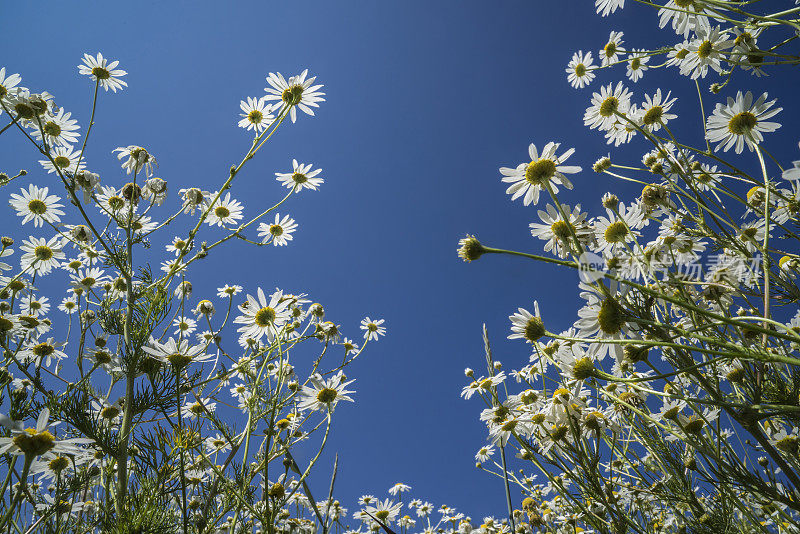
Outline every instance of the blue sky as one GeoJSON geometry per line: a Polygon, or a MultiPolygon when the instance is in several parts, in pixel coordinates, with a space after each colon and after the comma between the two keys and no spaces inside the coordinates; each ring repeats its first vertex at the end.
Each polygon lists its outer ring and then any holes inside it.
{"type": "MultiPolygon", "coordinates": [[[[537,219],[534,208],[510,202],[496,169],[524,161],[528,143],[562,142],[578,151],[570,162],[584,167],[565,203],[582,202],[592,215],[600,212],[599,195],[610,190],[625,196],[638,191],[590,172],[591,163],[609,151],[602,136],[582,128],[582,115],[593,90],[625,73],[601,73],[588,90],[572,90],[563,71],[575,49],[600,49],[613,29],[624,29],[627,43],[640,48],[678,41],[670,31],[654,34],[655,12],[633,6],[607,20],[596,16],[589,2],[462,2],[139,2],[135,4],[42,2],[14,4],[14,15],[2,17],[0,39],[6,68],[22,74],[25,86],[49,90],[80,122],[84,133],[91,104],[91,83],[75,69],[84,51],[119,59],[130,87],[118,94],[102,93],[88,154],[89,163],[109,184],[124,184],[111,149],[136,143],[148,147],[160,163],[157,174],[168,181],[172,191],[193,185],[212,190],[249,146],[249,135],[236,127],[241,98],[262,95],[270,70],[290,75],[308,68],[328,94],[315,119],[302,115],[296,124],[282,129],[240,176],[232,196],[245,202],[247,214],[284,194],[273,173],[290,170],[292,158],[324,168],[324,187],[292,198],[285,210],[301,224],[290,247],[266,250],[230,243],[216,259],[209,259],[191,276],[198,299],[202,288],[238,282],[251,292],[258,286],[308,292],[351,337],[360,337],[357,324],[364,315],[385,318],[389,334],[350,368],[357,403],[340,407],[328,451],[339,453],[338,498],[351,509],[363,492],[382,496],[398,480],[413,485],[412,496],[456,507],[476,519],[488,514],[503,515],[505,504],[500,481],[475,469],[473,456],[486,437],[478,418],[480,404],[459,399],[464,367],[480,368],[483,357],[480,325],[486,321],[497,358],[509,369],[523,365],[529,352],[522,344],[507,342],[508,315],[538,299],[548,323],[566,328],[573,321],[578,302],[574,273],[506,257],[491,257],[466,265],[456,257],[456,241],[469,231],[491,246],[541,252],[526,226],[537,219]]],[[[36,184],[48,179],[35,165],[34,151],[6,133],[0,145],[0,171],[28,167],[36,184]]],[[[700,125],[693,84],[684,78],[672,84],[680,98],[677,109],[697,139],[700,125]]],[[[772,151],[797,160],[796,138],[781,131],[772,151]]],[[[675,74],[649,73],[635,87],[637,97],[675,74]]],[[[766,85],[738,74],[721,96],[766,85]]],[[[6,209],[0,215],[3,233],[18,231],[18,224],[6,209]]],[[[785,104],[795,89],[788,84],[769,90],[785,104]]],[[[328,456],[314,482],[327,489],[328,456]]],[[[786,109],[778,121],[791,124],[797,110],[786,109]]],[[[628,151],[637,162],[641,150],[628,151]]]]}

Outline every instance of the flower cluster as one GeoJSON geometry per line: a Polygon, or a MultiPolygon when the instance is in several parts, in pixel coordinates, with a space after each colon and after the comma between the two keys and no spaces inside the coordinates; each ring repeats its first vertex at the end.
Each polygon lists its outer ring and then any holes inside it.
{"type": "Polygon", "coordinates": [[[118,91],[127,87],[126,72],[101,54],[85,55],[77,70],[94,85],[93,119],[82,136],[78,122],[46,92],[35,93],[23,86],[21,77],[0,68],[0,105],[12,128],[24,136],[43,157],[39,170],[4,178],[2,186],[31,180],[7,197],[25,232],[19,237],[3,236],[0,244],[0,344],[3,350],[0,405],[0,459],[8,474],[0,488],[5,503],[0,514],[0,529],[23,528],[32,531],[238,532],[278,525],[283,529],[339,519],[346,511],[336,503],[315,503],[306,479],[327,440],[337,405],[354,401],[353,381],[343,370],[386,331],[383,319],[362,320],[363,341],[357,344],[304,293],[243,287],[229,282],[215,290],[191,286],[192,266],[235,238],[260,246],[287,246],[299,226],[291,216],[275,211],[297,193],[322,186],[321,170],[293,160],[291,172],[276,172],[277,183],[289,189],[280,201],[268,208],[235,199],[235,179],[288,116],[295,122],[297,109],[311,116],[324,95],[306,71],[287,78],[270,72],[265,96],[242,101],[240,126],[255,135],[240,161],[212,192],[188,183],[170,202],[168,180],[155,176],[158,160],[149,148],[130,144],[113,150],[121,164],[113,177],[102,177],[86,161],[92,150],[87,141],[94,120],[99,89],[118,91]],[[318,453],[294,445],[311,440],[318,453]],[[67,199],[55,194],[64,188],[67,199]]]}
{"type": "MultiPolygon", "coordinates": [[[[545,256],[497,249],[468,236],[459,242],[458,255],[469,262],[487,254],[508,253],[576,270],[576,288],[583,302],[572,325],[559,330],[543,315],[548,303],[522,307],[510,316],[510,338],[526,341],[532,352],[524,364],[508,372],[492,356],[487,330],[483,330],[488,367],[485,376],[467,368],[462,396],[485,402],[479,419],[487,426],[488,442],[474,455],[479,466],[521,490],[519,509],[509,516],[518,532],[800,532],[800,423],[797,418],[800,371],[800,300],[797,226],[800,221],[799,163],[785,167],[763,147],[779,127],[777,100],[742,89],[709,108],[697,84],[704,121],[700,147],[679,135],[678,98],[661,87],[637,96],[629,84],[640,82],[649,69],[672,69],[694,81],[720,74],[710,93],[719,94],[737,68],[761,77],[768,67],[799,63],[798,55],[787,49],[797,36],[797,8],[775,13],[751,13],[725,2],[671,0],[658,8],[658,27],[670,27],[684,41],[650,50],[626,47],[623,32],[613,30],[594,64],[593,52],[576,51],[566,69],[569,85],[582,90],[600,76],[599,70],[624,66],[627,81],[609,81],[592,94],[582,122],[616,147],[642,140],[641,159],[630,164],[605,155],[591,165],[595,174],[640,184],[640,195],[628,202],[609,192],[592,203],[564,204],[558,188],[572,189],[583,169],[565,163],[574,150],[561,151],[557,142],[529,146],[528,161],[500,169],[501,181],[511,184],[505,192],[529,206],[548,198],[529,230],[543,247],[545,256]],[[522,464],[537,467],[530,475],[505,462],[510,450],[522,464]],[[731,149],[742,162],[722,159],[731,149]],[[694,269],[702,259],[709,267],[704,273],[694,269]],[[585,206],[601,209],[594,217],[585,206]]],[[[624,0],[596,0],[597,13],[605,17],[624,7],[624,0]]]]}

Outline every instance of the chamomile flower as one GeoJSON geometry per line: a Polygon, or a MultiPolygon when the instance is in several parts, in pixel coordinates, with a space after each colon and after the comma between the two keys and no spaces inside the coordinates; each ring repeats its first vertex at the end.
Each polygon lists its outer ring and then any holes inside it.
{"type": "Polygon", "coordinates": [[[653,97],[645,93],[645,102],[642,103],[640,114],[642,126],[652,132],[658,131],[662,126],[667,124],[671,120],[677,118],[677,115],[669,113],[677,98],[670,98],[671,92],[662,97],[662,93],[659,87],[653,97]]]}
{"type": "Polygon", "coordinates": [[[659,27],[663,28],[670,22],[672,28],[677,34],[687,38],[691,32],[700,30],[707,31],[710,27],[708,18],[705,14],[705,7],[703,2],[679,0],[669,0],[663,7],[659,9],[659,27]]]}
{"type": "Polygon", "coordinates": [[[266,335],[268,340],[272,340],[277,330],[290,319],[290,314],[288,309],[289,301],[282,299],[283,291],[275,291],[268,300],[262,289],[258,287],[257,297],[248,294],[246,303],[239,306],[239,311],[243,314],[234,319],[235,323],[243,325],[238,330],[243,338],[251,338],[257,341],[266,335]]]}
{"type": "MultiPolygon", "coordinates": [[[[574,325],[578,330],[577,337],[583,338],[596,337],[603,340],[619,340],[635,337],[635,330],[633,325],[627,321],[625,310],[622,303],[624,295],[619,285],[616,281],[611,281],[606,293],[596,287],[581,282],[579,287],[583,290],[579,296],[587,300],[587,304],[578,311],[579,318],[574,325]]],[[[614,355],[617,361],[622,361],[624,354],[622,345],[610,343],[592,343],[589,347],[589,353],[601,360],[610,354],[614,355]]]]}
{"type": "Polygon", "coordinates": [[[600,92],[593,93],[590,106],[586,111],[584,115],[584,124],[592,129],[598,128],[601,130],[611,129],[618,120],[617,113],[624,115],[629,111],[630,107],[631,92],[621,84],[623,83],[619,81],[615,88],[612,83],[602,87],[600,92]]]}
{"type": "Polygon", "coordinates": [[[495,451],[494,446],[490,445],[485,445],[479,449],[475,456],[476,461],[483,463],[490,459],[493,455],[495,451]]]}
{"type": "Polygon", "coordinates": [[[324,85],[312,85],[316,77],[307,78],[308,68],[299,75],[293,76],[286,80],[281,73],[269,73],[267,81],[270,86],[265,88],[266,94],[264,99],[270,101],[275,100],[285,108],[289,107],[289,112],[292,122],[296,122],[296,109],[299,108],[305,113],[313,117],[314,113],[311,107],[319,107],[318,102],[324,101],[324,92],[318,91],[324,85]]]}
{"type": "Polygon", "coordinates": [[[50,413],[48,408],[44,408],[40,413],[35,427],[22,430],[12,427],[10,436],[0,438],[0,454],[24,455],[32,457],[40,456],[46,452],[59,453],[70,455],[77,455],[83,450],[81,445],[93,443],[93,440],[86,438],[74,438],[62,440],[57,440],[55,436],[49,432],[49,419],[50,413]]]}
{"type": "Polygon", "coordinates": [[[32,297],[24,299],[21,304],[21,313],[35,317],[46,316],[50,310],[49,298],[43,296],[39,296],[35,298],[32,297]]]}
{"type": "Polygon", "coordinates": [[[173,325],[175,328],[174,335],[178,336],[187,337],[195,331],[197,327],[197,321],[191,318],[185,317],[178,317],[173,321],[173,325]]]}
{"type": "Polygon", "coordinates": [[[594,222],[594,232],[598,244],[595,250],[607,257],[613,256],[619,250],[625,250],[625,244],[634,242],[638,234],[637,230],[642,226],[644,219],[642,213],[634,203],[627,207],[621,202],[616,211],[606,208],[607,216],[598,216],[594,222]]]}
{"type": "MultiPolygon", "coordinates": [[[[213,208],[209,211],[205,222],[211,226],[216,225],[223,227],[229,224],[234,224],[243,218],[243,205],[236,200],[231,198],[231,194],[228,192],[225,197],[221,197],[214,203],[213,208]]],[[[206,210],[215,196],[217,196],[216,192],[208,200],[206,210]]]]}
{"type": "Polygon", "coordinates": [[[602,67],[616,62],[621,51],[621,47],[624,42],[623,39],[623,32],[619,32],[611,31],[608,42],[599,52],[599,56],[602,61],[602,67]]]}
{"type": "Polygon", "coordinates": [[[50,368],[53,362],[57,362],[68,357],[63,351],[59,350],[61,344],[55,343],[53,338],[50,338],[45,341],[34,340],[19,352],[19,357],[21,361],[28,362],[34,362],[36,366],[43,365],[50,368]]]}
{"type": "Polygon", "coordinates": [[[546,330],[542,320],[537,301],[534,301],[534,313],[532,314],[527,310],[523,308],[518,308],[518,312],[508,317],[512,324],[511,328],[512,334],[508,335],[508,339],[524,339],[530,343],[534,343],[546,334],[546,330]]]}
{"type": "Polygon", "coordinates": [[[290,173],[275,173],[277,181],[286,187],[297,192],[305,188],[314,190],[325,181],[324,179],[317,176],[322,172],[322,169],[312,170],[312,164],[299,164],[296,159],[292,159],[293,171],[290,173]]]}
{"type": "MultiPolygon", "coordinates": [[[[0,70],[0,100],[5,101],[9,95],[15,93],[19,84],[22,80],[19,74],[12,74],[6,75],[6,68],[2,67],[0,70]]],[[[0,108],[0,113],[2,113],[2,108],[0,108]]]]}
{"type": "Polygon", "coordinates": [[[582,88],[589,84],[595,77],[595,74],[592,72],[593,60],[591,52],[585,54],[581,51],[574,53],[566,69],[567,79],[573,88],[582,88]]]}
{"type": "Polygon", "coordinates": [[[412,490],[411,486],[403,483],[398,482],[388,489],[388,493],[393,496],[396,496],[403,493],[412,490]]]}
{"type": "Polygon", "coordinates": [[[608,16],[610,13],[614,13],[618,9],[624,8],[625,0],[595,0],[596,13],[604,17],[608,16]]]}
{"type": "Polygon", "coordinates": [[[567,217],[565,221],[560,211],[551,204],[547,204],[546,211],[538,210],[538,214],[542,222],[529,224],[532,236],[547,241],[544,247],[545,252],[552,251],[563,259],[574,249],[573,234],[580,240],[584,240],[587,236],[587,230],[585,221],[586,213],[582,213],[580,204],[571,209],[568,205],[562,205],[563,211],[567,217]]]}
{"type": "Polygon", "coordinates": [[[247,101],[240,101],[240,107],[243,113],[239,114],[242,118],[238,123],[239,127],[254,131],[259,134],[270,126],[274,121],[274,116],[272,113],[278,105],[267,104],[265,97],[257,98],[251,97],[247,97],[247,101]]]}
{"type": "Polygon", "coordinates": [[[298,226],[295,221],[287,215],[281,218],[280,214],[276,213],[275,220],[273,224],[260,223],[258,227],[258,234],[262,239],[262,243],[266,243],[270,242],[275,246],[282,246],[287,245],[289,241],[293,240],[292,234],[298,226]]]}
{"type": "Polygon", "coordinates": [[[650,58],[645,50],[632,50],[628,58],[626,74],[631,81],[636,82],[643,77],[644,71],[648,69],[647,64],[650,58]]]}
{"type": "Polygon", "coordinates": [[[199,417],[206,416],[207,412],[213,414],[216,409],[216,402],[211,401],[211,399],[200,398],[196,400],[188,400],[182,407],[181,411],[182,417],[192,420],[199,417]]]}
{"type": "Polygon", "coordinates": [[[375,504],[366,506],[364,512],[375,518],[388,525],[392,523],[398,516],[402,508],[402,503],[393,503],[391,500],[387,499],[383,501],[376,500],[375,504]]]}
{"type": "Polygon", "coordinates": [[[236,285],[226,285],[217,289],[217,296],[220,298],[230,298],[235,295],[239,294],[243,290],[242,286],[236,285]]]}
{"type": "Polygon", "coordinates": [[[54,236],[48,240],[41,238],[31,237],[23,242],[19,249],[23,253],[20,259],[23,271],[29,271],[41,275],[45,275],[51,272],[53,268],[57,268],[62,260],[66,257],[62,250],[63,242],[60,236],[54,236]]]}
{"type": "Polygon", "coordinates": [[[165,363],[169,363],[178,368],[182,368],[186,366],[190,363],[199,363],[207,361],[215,357],[205,353],[205,346],[201,345],[190,345],[188,340],[184,339],[177,340],[171,336],[163,343],[155,339],[151,338],[148,345],[141,347],[149,356],[165,363]]]}
{"type": "Polygon", "coordinates": [[[709,68],[721,74],[723,70],[721,62],[724,58],[724,53],[733,46],[733,40],[729,39],[728,34],[722,31],[717,27],[707,29],[702,27],[696,31],[696,38],[690,42],[687,49],[688,53],[681,62],[680,71],[682,75],[688,76],[692,79],[705,78],[709,68]]]}
{"type": "Polygon", "coordinates": [[[327,379],[318,374],[313,375],[309,379],[309,385],[302,386],[301,393],[301,398],[299,404],[299,409],[312,411],[321,410],[325,410],[333,412],[338,402],[343,400],[353,402],[353,400],[348,394],[355,392],[344,389],[355,380],[348,380],[340,370],[337,374],[327,379]]]}
{"type": "Polygon", "coordinates": [[[513,169],[505,167],[499,169],[503,176],[502,181],[511,184],[505,192],[512,195],[512,201],[522,196],[525,206],[538,203],[540,191],[546,190],[548,186],[552,188],[554,192],[558,191],[557,183],[572,190],[572,183],[566,178],[565,174],[573,174],[581,171],[581,167],[562,165],[574,152],[572,148],[567,150],[560,156],[555,155],[559,147],[559,143],[550,142],[546,144],[540,154],[533,142],[529,146],[530,163],[522,163],[513,169]]]}
{"type": "Polygon", "coordinates": [[[361,322],[360,328],[364,331],[364,339],[377,341],[380,336],[384,336],[386,332],[386,328],[383,326],[384,319],[373,320],[366,316],[361,322]]]}
{"type": "Polygon", "coordinates": [[[346,356],[351,354],[357,352],[359,348],[358,345],[348,338],[344,337],[341,345],[344,347],[346,356]]]}
{"type": "Polygon", "coordinates": [[[122,164],[122,168],[126,170],[127,174],[137,174],[143,170],[147,177],[153,176],[153,167],[157,165],[156,158],[143,147],[135,145],[130,145],[126,147],[118,147],[112,151],[117,153],[118,160],[126,159],[122,164]]]}
{"type": "Polygon", "coordinates": [[[103,285],[108,279],[103,270],[96,267],[92,267],[84,270],[80,270],[70,275],[71,281],[73,288],[82,290],[85,292],[90,292],[95,288],[103,285]]]}
{"type": "Polygon", "coordinates": [[[57,113],[53,114],[46,114],[41,121],[41,128],[37,127],[32,134],[36,139],[41,141],[43,137],[46,142],[51,146],[68,146],[78,142],[78,137],[77,131],[79,128],[75,119],[70,119],[72,113],[59,109],[57,113]]]}
{"type": "Polygon", "coordinates": [[[78,305],[75,297],[65,297],[57,308],[68,315],[75,313],[78,309],[78,305]]]}
{"type": "Polygon", "coordinates": [[[43,168],[48,171],[48,174],[55,173],[69,173],[73,174],[82,170],[85,168],[85,161],[80,158],[80,151],[68,145],[63,146],[55,146],[50,152],[51,159],[39,161],[43,168]]]}
{"type": "Polygon", "coordinates": [[[740,90],[734,98],[728,97],[726,106],[718,102],[706,125],[707,129],[706,138],[713,143],[718,143],[715,150],[722,148],[727,152],[733,146],[737,154],[741,153],[746,143],[750,151],[754,150],[755,146],[763,141],[763,133],[775,132],[781,125],[775,122],[770,122],[766,120],[775,116],[783,108],[772,108],[776,100],[767,101],[767,93],[762,94],[754,103],[752,93],[748,91],[744,96],[740,90]]]}
{"type": "Polygon", "coordinates": [[[108,215],[112,215],[121,212],[127,203],[125,199],[116,188],[108,186],[100,186],[96,195],[97,199],[97,206],[108,215]]]}
{"type": "Polygon", "coordinates": [[[81,63],[78,67],[80,74],[89,76],[102,87],[106,91],[110,89],[114,92],[127,86],[127,83],[120,78],[128,73],[121,69],[116,68],[120,62],[115,60],[111,62],[100,53],[95,57],[85,53],[81,63]]]}
{"type": "Polygon", "coordinates": [[[60,216],[65,214],[60,208],[64,205],[59,203],[60,198],[55,195],[49,195],[49,189],[46,187],[40,188],[33,184],[29,184],[28,190],[22,189],[20,194],[11,194],[9,203],[17,212],[18,216],[23,217],[22,224],[32,221],[35,227],[43,226],[45,222],[48,223],[55,223],[60,221],[60,216]]]}

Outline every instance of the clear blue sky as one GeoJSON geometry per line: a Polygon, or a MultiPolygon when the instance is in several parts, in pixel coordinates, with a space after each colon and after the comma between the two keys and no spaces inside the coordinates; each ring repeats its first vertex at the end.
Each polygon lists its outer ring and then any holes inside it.
{"type": "MultiPolygon", "coordinates": [[[[22,74],[25,86],[47,90],[87,128],[92,86],[75,68],[85,51],[119,59],[130,87],[118,94],[102,93],[87,160],[110,183],[123,184],[112,148],[141,143],[155,154],[172,191],[192,185],[213,189],[248,147],[250,136],[236,127],[241,98],[262,95],[268,71],[296,74],[306,68],[324,84],[327,97],[314,119],[304,116],[278,134],[241,175],[232,195],[246,203],[246,214],[283,194],[272,173],[287,170],[293,157],[323,167],[325,183],[320,192],[300,194],[284,208],[301,224],[290,247],[265,250],[233,243],[190,276],[198,299],[200,287],[237,283],[252,291],[258,286],[308,292],[351,337],[360,337],[358,322],[365,315],[385,318],[389,334],[350,369],[357,403],[340,406],[328,451],[339,451],[338,498],[352,511],[360,493],[381,495],[398,480],[413,485],[412,496],[456,507],[476,519],[491,513],[502,517],[505,507],[500,481],[475,469],[473,455],[485,441],[485,430],[478,420],[479,403],[460,400],[464,366],[479,369],[483,360],[480,324],[487,322],[497,358],[509,368],[522,366],[529,353],[523,344],[506,342],[509,314],[537,298],[553,330],[571,325],[578,302],[575,275],[548,267],[497,256],[466,265],[456,257],[456,243],[466,232],[475,233],[488,245],[539,252],[542,246],[531,238],[526,225],[538,219],[534,209],[508,199],[497,168],[525,160],[528,142],[560,141],[579,150],[570,162],[585,167],[566,203],[582,202],[593,215],[600,212],[599,195],[609,190],[625,195],[631,189],[590,172],[592,162],[609,151],[603,138],[582,128],[582,115],[593,90],[625,73],[601,73],[588,90],[572,90],[563,71],[575,49],[600,49],[613,29],[624,29],[626,43],[640,48],[678,41],[669,30],[654,34],[655,13],[635,5],[606,20],[596,16],[590,2],[464,1],[442,2],[403,1],[303,2],[17,2],[3,10],[0,37],[6,68],[22,74]]],[[[0,171],[27,167],[37,184],[49,179],[36,165],[34,152],[6,134],[0,144],[0,171]]],[[[693,83],[681,78],[677,111],[696,132],[699,125],[693,83]]],[[[796,139],[784,131],[774,151],[797,160],[796,139]]],[[[634,87],[639,96],[670,76],[649,73],[634,87]]],[[[723,96],[740,89],[764,87],[739,73],[723,96]]],[[[22,232],[7,208],[0,213],[0,227],[22,232]]],[[[784,105],[798,85],[769,88],[784,105]]],[[[314,487],[327,488],[330,458],[319,470],[314,487]]],[[[789,105],[780,122],[796,124],[797,114],[789,105]]]]}

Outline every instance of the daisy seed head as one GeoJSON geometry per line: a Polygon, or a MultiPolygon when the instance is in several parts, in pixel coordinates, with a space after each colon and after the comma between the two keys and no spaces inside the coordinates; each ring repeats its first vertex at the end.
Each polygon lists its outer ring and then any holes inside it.
{"type": "Polygon", "coordinates": [[[605,207],[609,209],[613,209],[617,207],[619,203],[619,198],[615,195],[611,193],[607,193],[607,194],[603,196],[602,203],[603,207],[605,207]]]}
{"type": "Polygon", "coordinates": [[[611,161],[609,157],[602,157],[596,161],[593,165],[593,171],[598,173],[603,172],[611,167],[611,161]]]}
{"type": "Polygon", "coordinates": [[[459,241],[458,256],[462,258],[465,262],[470,262],[478,259],[481,255],[485,253],[485,250],[479,241],[473,236],[468,234],[467,236],[459,241]]]}
{"type": "Polygon", "coordinates": [[[573,377],[578,380],[583,380],[590,377],[594,374],[595,367],[593,362],[587,355],[576,362],[573,368],[573,377]]]}

